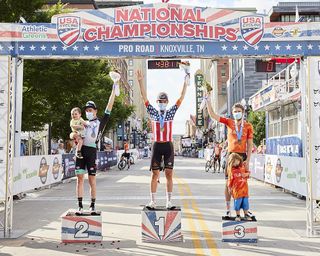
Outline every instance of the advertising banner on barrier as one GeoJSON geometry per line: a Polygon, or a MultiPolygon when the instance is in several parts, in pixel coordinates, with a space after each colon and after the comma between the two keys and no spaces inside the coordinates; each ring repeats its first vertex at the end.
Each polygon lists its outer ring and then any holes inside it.
{"type": "MultiPolygon", "coordinates": [[[[115,151],[108,152],[102,151],[101,152],[97,152],[97,158],[96,162],[97,166],[97,170],[102,170],[112,166],[115,166],[117,163],[117,156],[115,151]]],[[[64,154],[63,156],[62,154],[63,172],[63,179],[65,179],[70,178],[75,176],[75,155],[73,154],[64,154]]]]}
{"type": "Polygon", "coordinates": [[[294,157],[280,156],[272,155],[265,155],[265,181],[278,186],[302,195],[306,196],[307,191],[306,176],[306,171],[305,160],[304,158],[294,157]]]}
{"type": "Polygon", "coordinates": [[[115,151],[107,152],[102,151],[97,153],[97,170],[102,170],[108,168],[117,164],[117,156],[115,151]]]}
{"type": "Polygon", "coordinates": [[[62,155],[42,155],[38,156],[26,156],[18,157],[14,158],[14,175],[13,194],[17,194],[23,192],[36,188],[41,187],[52,184],[58,182],[62,180],[63,171],[62,162],[62,155]]]}
{"type": "Polygon", "coordinates": [[[228,9],[217,9],[206,7],[185,6],[167,3],[157,3],[125,7],[90,10],[60,14],[52,17],[51,23],[24,23],[0,24],[0,55],[27,56],[73,56],[77,57],[100,56],[125,56],[129,57],[140,56],[150,57],[183,56],[205,57],[220,56],[263,56],[274,55],[301,56],[320,55],[320,50],[318,46],[320,38],[318,22],[286,22],[269,22],[269,16],[254,13],[228,9]]]}
{"type": "Polygon", "coordinates": [[[266,141],[266,153],[270,155],[292,156],[295,157],[303,157],[303,152],[302,141],[299,137],[293,136],[288,136],[290,137],[272,138],[273,139],[268,138],[266,141]]]}
{"type": "Polygon", "coordinates": [[[251,177],[252,177],[258,180],[263,181],[265,180],[265,171],[264,167],[265,161],[265,155],[259,154],[252,154],[250,161],[249,169],[251,173],[250,172],[251,177]]]}
{"type": "Polygon", "coordinates": [[[75,176],[75,154],[63,154],[62,156],[63,174],[63,179],[65,179],[70,178],[75,176]]]}

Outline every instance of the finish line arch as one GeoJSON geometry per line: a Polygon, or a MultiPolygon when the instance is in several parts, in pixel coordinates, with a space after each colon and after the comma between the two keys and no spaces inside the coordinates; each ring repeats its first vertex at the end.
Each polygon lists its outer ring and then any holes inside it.
{"type": "Polygon", "coordinates": [[[161,58],[165,57],[198,58],[217,58],[221,57],[236,58],[249,58],[283,56],[303,58],[301,74],[304,79],[302,86],[303,103],[307,125],[305,135],[306,147],[307,185],[307,231],[308,235],[320,234],[320,214],[317,203],[320,198],[320,156],[318,151],[320,143],[320,135],[315,133],[315,129],[319,129],[320,110],[318,110],[320,99],[320,87],[316,82],[320,73],[320,50],[320,23],[283,23],[269,22],[268,16],[228,9],[216,9],[205,7],[199,7],[160,3],[120,8],[83,11],[53,16],[50,23],[0,23],[0,115],[7,124],[0,132],[1,147],[0,154],[0,180],[4,185],[4,193],[5,209],[3,225],[4,237],[10,235],[12,228],[12,221],[13,203],[12,199],[14,140],[16,133],[20,128],[15,125],[15,120],[21,119],[21,108],[23,59],[62,59],[123,58],[161,58]]]}

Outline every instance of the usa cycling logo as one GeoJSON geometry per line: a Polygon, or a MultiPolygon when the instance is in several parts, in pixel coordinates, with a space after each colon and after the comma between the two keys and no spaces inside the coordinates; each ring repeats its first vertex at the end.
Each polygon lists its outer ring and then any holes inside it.
{"type": "Polygon", "coordinates": [[[240,18],[240,29],[243,39],[248,45],[253,46],[260,42],[264,34],[264,17],[262,16],[245,16],[240,18]]]}
{"type": "Polygon", "coordinates": [[[81,26],[80,21],[80,17],[68,16],[61,16],[63,17],[58,17],[57,22],[57,33],[59,38],[62,43],[68,47],[72,45],[76,42],[80,35],[80,30],[81,26]]]}

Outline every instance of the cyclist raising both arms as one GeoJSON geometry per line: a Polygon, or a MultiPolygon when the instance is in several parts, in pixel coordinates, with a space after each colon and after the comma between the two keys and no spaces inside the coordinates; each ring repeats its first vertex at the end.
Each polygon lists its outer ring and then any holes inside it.
{"type": "Polygon", "coordinates": [[[173,186],[173,179],[172,181],[174,162],[174,151],[172,133],[173,120],[177,110],[181,104],[186,93],[186,89],[187,85],[186,80],[190,78],[186,75],[180,98],[177,101],[171,108],[167,109],[168,99],[168,95],[163,92],[159,93],[157,100],[159,110],[155,109],[148,101],[145,89],[143,85],[143,76],[140,70],[137,73],[137,80],[139,81],[140,91],[152,123],[153,143],[152,150],[151,165],[150,170],[152,170],[151,187],[151,193],[150,191],[151,200],[146,207],[153,210],[156,206],[156,193],[157,187],[161,166],[162,156],[164,163],[164,170],[167,182],[167,197],[166,208],[171,209],[176,208],[172,205],[171,201],[173,186]]]}

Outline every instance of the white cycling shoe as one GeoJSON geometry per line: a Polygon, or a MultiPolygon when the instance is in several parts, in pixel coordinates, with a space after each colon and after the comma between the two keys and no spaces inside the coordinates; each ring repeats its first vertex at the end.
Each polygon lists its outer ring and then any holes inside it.
{"type": "Polygon", "coordinates": [[[147,209],[155,209],[156,207],[156,203],[154,201],[150,201],[146,206],[147,209]]]}
{"type": "Polygon", "coordinates": [[[167,201],[166,206],[166,208],[170,210],[171,209],[173,209],[177,207],[173,205],[171,201],[167,201]]]}

